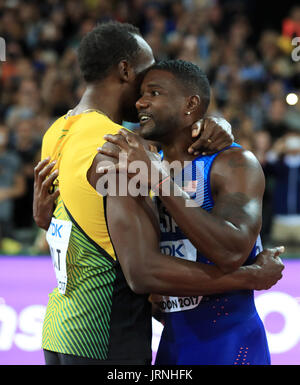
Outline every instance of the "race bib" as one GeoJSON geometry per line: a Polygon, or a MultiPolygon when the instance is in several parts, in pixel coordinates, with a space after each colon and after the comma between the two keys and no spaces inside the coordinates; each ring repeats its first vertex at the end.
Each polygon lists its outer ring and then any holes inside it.
{"type": "MultiPolygon", "coordinates": [[[[201,302],[202,296],[175,297],[169,296],[153,296],[153,302],[158,305],[161,311],[166,313],[182,311],[190,310],[196,308],[199,304],[201,302]]],[[[168,255],[192,261],[196,261],[197,257],[197,250],[191,243],[188,239],[183,239],[175,241],[165,241],[160,243],[160,248],[162,253],[168,255]]]]}
{"type": "Polygon", "coordinates": [[[190,310],[196,308],[199,304],[202,298],[202,296],[179,297],[165,296],[159,296],[159,298],[155,296],[153,296],[153,302],[158,306],[161,311],[167,313],[183,311],[190,310]]]}
{"type": "Polygon", "coordinates": [[[57,283],[58,289],[61,294],[65,294],[67,284],[67,280],[66,257],[70,238],[72,227],[72,223],[69,221],[52,218],[49,228],[47,232],[46,238],[49,245],[51,256],[55,272],[57,283]]]}

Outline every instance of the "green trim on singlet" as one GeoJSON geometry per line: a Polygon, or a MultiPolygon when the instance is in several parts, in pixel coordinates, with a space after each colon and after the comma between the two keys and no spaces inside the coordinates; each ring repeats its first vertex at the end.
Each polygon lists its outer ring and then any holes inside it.
{"type": "Polygon", "coordinates": [[[47,350],[97,359],[106,359],[108,354],[110,335],[110,322],[113,292],[116,275],[115,268],[115,261],[106,253],[101,254],[100,249],[91,241],[68,213],[61,199],[53,215],[58,219],[72,221],[72,228],[67,255],[67,286],[65,295],[60,294],[57,288],[50,294],[43,329],[42,347],[47,350]]]}

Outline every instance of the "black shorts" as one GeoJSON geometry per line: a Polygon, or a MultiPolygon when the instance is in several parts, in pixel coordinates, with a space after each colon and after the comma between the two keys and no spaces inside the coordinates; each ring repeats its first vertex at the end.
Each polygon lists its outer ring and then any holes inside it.
{"type": "Polygon", "coordinates": [[[45,360],[46,365],[152,365],[148,360],[141,360],[141,359],[126,361],[114,361],[100,360],[89,358],[83,357],[67,354],[60,353],[44,350],[44,354],[45,360]]]}

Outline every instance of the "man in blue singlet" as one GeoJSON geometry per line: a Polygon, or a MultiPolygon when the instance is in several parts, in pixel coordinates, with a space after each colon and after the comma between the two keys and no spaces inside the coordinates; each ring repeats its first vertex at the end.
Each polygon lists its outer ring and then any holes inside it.
{"type": "MultiPolygon", "coordinates": [[[[144,139],[160,142],[163,160],[169,162],[180,161],[183,167],[180,173],[174,176],[174,183],[168,173],[155,163],[155,167],[160,171],[158,180],[153,181],[153,173],[148,175],[149,185],[155,193],[155,200],[159,213],[161,235],[160,240],[161,252],[179,258],[218,266],[220,273],[229,273],[244,265],[251,265],[262,248],[259,235],[262,220],[261,213],[265,182],[263,173],[259,163],[253,155],[236,144],[212,155],[188,155],[187,148],[191,145],[190,132],[192,124],[203,117],[207,110],[210,98],[210,87],[206,76],[195,64],[177,60],[158,63],[147,72],[141,87],[141,96],[136,104],[139,114],[141,127],[139,133],[144,139]],[[180,185],[188,188],[186,192],[176,186],[177,179],[185,182],[180,185]]],[[[157,355],[156,365],[182,365],[200,364],[229,365],[270,364],[270,356],[264,327],[255,308],[253,290],[240,290],[215,295],[171,297],[155,296],[153,300],[163,313],[164,327],[157,355]]],[[[107,140],[117,145],[128,154],[128,163],[137,160],[146,162],[149,171],[154,164],[138,136],[122,130],[121,135],[105,137],[107,140]]]]}

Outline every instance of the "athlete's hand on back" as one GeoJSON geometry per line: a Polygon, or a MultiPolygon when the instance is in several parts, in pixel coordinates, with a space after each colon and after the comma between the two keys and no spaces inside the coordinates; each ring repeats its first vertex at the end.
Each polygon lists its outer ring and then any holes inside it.
{"type": "Polygon", "coordinates": [[[34,185],[33,208],[33,216],[36,223],[40,228],[47,230],[50,224],[54,208],[55,201],[59,195],[59,189],[52,193],[50,190],[54,182],[58,175],[58,170],[52,171],[56,161],[49,163],[50,158],[46,158],[38,163],[34,170],[34,185]]]}

